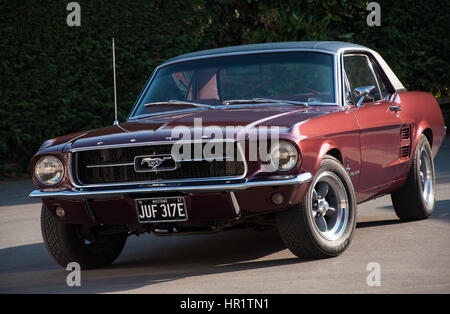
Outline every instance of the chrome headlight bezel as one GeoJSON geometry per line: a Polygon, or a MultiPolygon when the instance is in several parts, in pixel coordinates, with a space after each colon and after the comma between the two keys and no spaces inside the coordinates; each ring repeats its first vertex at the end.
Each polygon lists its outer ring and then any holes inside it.
{"type": "Polygon", "coordinates": [[[292,170],[296,167],[300,160],[300,155],[298,150],[295,144],[285,140],[281,140],[272,146],[270,152],[270,162],[273,169],[280,172],[288,172],[292,170]],[[280,157],[280,150],[285,155],[285,157],[280,157]]]}
{"type": "Polygon", "coordinates": [[[47,155],[40,158],[36,163],[34,167],[34,174],[37,181],[41,184],[45,186],[54,186],[60,183],[64,177],[65,169],[63,162],[58,158],[51,155],[47,155]]]}

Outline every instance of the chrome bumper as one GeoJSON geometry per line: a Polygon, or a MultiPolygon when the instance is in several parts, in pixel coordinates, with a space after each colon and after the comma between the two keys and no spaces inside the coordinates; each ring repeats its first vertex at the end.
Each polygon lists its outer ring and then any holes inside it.
{"type": "Polygon", "coordinates": [[[136,188],[97,190],[75,189],[59,191],[46,191],[36,190],[30,193],[29,197],[34,198],[62,198],[73,199],[88,198],[111,197],[129,194],[141,193],[164,192],[206,192],[225,191],[223,192],[244,190],[257,187],[283,186],[288,185],[293,185],[305,183],[311,181],[313,177],[311,173],[303,173],[295,177],[293,177],[278,179],[267,179],[263,181],[246,181],[238,183],[202,185],[180,185],[176,186],[172,185],[155,184],[136,188]]]}

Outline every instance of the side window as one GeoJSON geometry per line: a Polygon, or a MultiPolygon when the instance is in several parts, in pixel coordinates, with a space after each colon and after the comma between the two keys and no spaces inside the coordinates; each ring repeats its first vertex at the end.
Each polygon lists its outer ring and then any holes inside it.
{"type": "MultiPolygon", "coordinates": [[[[344,56],[344,68],[349,84],[350,90],[353,91],[356,87],[371,86],[376,86],[375,96],[375,100],[379,100],[382,98],[379,92],[378,87],[377,81],[375,78],[371,69],[368,57],[364,55],[351,55],[347,56],[344,56]]],[[[356,101],[356,95],[352,95],[353,100],[356,101]]]]}
{"type": "Polygon", "coordinates": [[[391,93],[392,93],[392,88],[390,84],[385,78],[382,74],[382,71],[378,65],[378,64],[372,61],[372,66],[378,81],[381,92],[383,99],[387,99],[389,98],[391,93]]]}
{"type": "Polygon", "coordinates": [[[351,90],[348,79],[346,74],[344,70],[343,76],[344,82],[344,91],[345,103],[351,103],[352,101],[351,96],[352,98],[351,90]]]}

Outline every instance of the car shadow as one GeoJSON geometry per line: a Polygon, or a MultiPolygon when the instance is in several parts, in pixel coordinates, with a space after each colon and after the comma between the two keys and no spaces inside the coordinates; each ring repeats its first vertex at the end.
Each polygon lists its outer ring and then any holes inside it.
{"type": "MultiPolygon", "coordinates": [[[[67,287],[66,278],[69,272],[57,265],[49,255],[43,243],[32,244],[0,249],[0,292],[5,293],[17,292],[32,293],[101,293],[133,290],[155,284],[180,280],[184,278],[249,270],[266,269],[300,263],[318,263],[318,261],[310,261],[297,258],[286,249],[276,229],[271,229],[265,232],[258,232],[252,229],[240,229],[208,235],[160,237],[148,235],[130,237],[122,254],[113,265],[98,270],[82,270],[82,287],[67,287]]],[[[450,222],[450,200],[438,200],[432,219],[440,219],[450,222]]],[[[397,219],[387,219],[361,222],[357,223],[358,229],[407,223],[397,219]]]]}
{"type": "Polygon", "coordinates": [[[447,222],[450,222],[450,199],[445,199],[447,200],[436,200],[435,206],[435,210],[432,216],[431,215],[431,219],[435,219],[444,220],[447,222]]]}
{"type": "Polygon", "coordinates": [[[189,277],[254,269],[275,267],[308,261],[299,259],[287,251],[280,237],[275,229],[263,233],[248,229],[243,230],[234,230],[211,235],[182,236],[174,237],[158,237],[147,235],[139,237],[130,237],[122,254],[113,265],[98,270],[81,270],[82,287],[67,287],[66,278],[69,272],[57,265],[49,255],[43,243],[32,244],[7,248],[0,250],[0,292],[5,293],[19,292],[28,293],[94,293],[111,292],[131,290],[157,283],[173,281],[189,277]],[[270,255],[284,250],[282,257],[271,259],[270,255]]]}
{"type": "Polygon", "coordinates": [[[375,227],[379,226],[392,225],[404,223],[405,222],[399,219],[392,219],[390,220],[371,221],[361,222],[357,223],[356,228],[364,228],[375,227]]]}
{"type": "MultiPolygon", "coordinates": [[[[436,200],[434,212],[430,218],[433,219],[437,219],[444,220],[450,223],[450,198],[445,200],[436,200]]],[[[358,222],[357,227],[362,227],[374,225],[375,226],[377,225],[402,223],[401,219],[390,219],[392,220],[387,220],[359,223],[358,222]]],[[[378,210],[389,211],[395,214],[394,209],[392,205],[388,205],[384,206],[379,206],[375,208],[378,210]]]]}

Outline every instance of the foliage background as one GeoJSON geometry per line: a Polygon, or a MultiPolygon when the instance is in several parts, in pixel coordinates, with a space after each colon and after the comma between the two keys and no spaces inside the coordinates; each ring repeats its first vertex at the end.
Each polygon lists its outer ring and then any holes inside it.
{"type": "Polygon", "coordinates": [[[386,60],[408,89],[430,91],[437,97],[450,96],[449,33],[450,10],[447,0],[436,0],[423,2],[408,0],[398,1],[378,1],[381,6],[381,27],[369,27],[366,22],[368,1],[334,0],[138,0],[131,1],[117,0],[78,1],[81,6],[81,27],[68,27],[66,23],[68,0],[34,0],[10,1],[0,0],[0,176],[6,172],[12,175],[28,171],[28,160],[44,140],[84,129],[96,128],[111,124],[113,120],[113,101],[111,47],[111,38],[116,37],[119,116],[123,121],[153,68],[165,60],[183,53],[210,48],[249,43],[306,40],[339,40],[359,43],[377,50],[386,60]]]}

